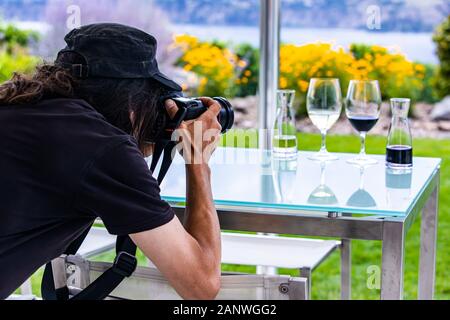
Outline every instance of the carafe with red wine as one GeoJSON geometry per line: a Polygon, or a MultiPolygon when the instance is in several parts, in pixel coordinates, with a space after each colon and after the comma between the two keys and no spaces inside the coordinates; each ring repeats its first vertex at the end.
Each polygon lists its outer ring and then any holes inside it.
{"type": "Polygon", "coordinates": [[[388,137],[386,163],[389,168],[398,169],[407,169],[413,167],[413,151],[412,136],[409,123],[408,115],[410,107],[410,99],[397,98],[391,99],[392,121],[388,137]]]}

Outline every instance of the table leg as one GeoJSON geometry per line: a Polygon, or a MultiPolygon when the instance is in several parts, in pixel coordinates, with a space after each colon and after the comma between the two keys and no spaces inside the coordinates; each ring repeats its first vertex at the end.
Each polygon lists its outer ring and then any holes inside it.
{"type": "Polygon", "coordinates": [[[341,242],[341,300],[351,300],[351,272],[352,274],[351,267],[351,240],[347,239],[342,239],[341,242]]]}
{"type": "Polygon", "coordinates": [[[404,265],[404,254],[405,246],[404,241],[405,235],[403,222],[395,221],[385,221],[383,224],[382,265],[381,286],[381,300],[399,300],[403,299],[403,287],[404,265]]]}
{"type": "Polygon", "coordinates": [[[419,275],[419,285],[418,296],[419,300],[432,300],[434,296],[435,280],[436,249],[437,226],[438,214],[438,207],[439,187],[436,187],[427,203],[422,213],[421,232],[421,245],[420,252],[419,275]]]}
{"type": "Polygon", "coordinates": [[[306,278],[307,280],[307,289],[308,293],[307,295],[309,298],[309,300],[312,300],[312,289],[311,291],[312,285],[312,270],[308,268],[304,268],[300,269],[300,277],[306,278]]]}
{"type": "MultiPolygon", "coordinates": [[[[277,275],[278,273],[278,269],[274,267],[260,266],[256,266],[256,274],[259,275],[277,275]]],[[[258,235],[267,236],[278,236],[275,234],[270,234],[262,233],[258,233],[258,235]]]]}

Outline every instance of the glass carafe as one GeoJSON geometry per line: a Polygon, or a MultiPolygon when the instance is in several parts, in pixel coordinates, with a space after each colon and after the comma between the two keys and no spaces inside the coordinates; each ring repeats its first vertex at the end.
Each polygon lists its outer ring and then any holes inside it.
{"type": "Polygon", "coordinates": [[[391,100],[392,120],[389,132],[387,146],[387,165],[389,168],[400,169],[407,169],[412,167],[413,163],[413,150],[411,130],[410,129],[408,115],[410,107],[410,99],[397,98],[391,100]]]}
{"type": "Polygon", "coordinates": [[[279,90],[277,93],[277,114],[274,126],[273,139],[273,153],[275,157],[288,159],[297,157],[297,139],[295,121],[295,114],[293,109],[293,105],[295,97],[295,90],[279,90]]]}

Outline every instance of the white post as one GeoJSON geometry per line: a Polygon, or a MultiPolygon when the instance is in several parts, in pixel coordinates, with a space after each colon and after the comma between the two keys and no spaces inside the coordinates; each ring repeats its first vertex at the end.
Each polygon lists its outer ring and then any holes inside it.
{"type": "MultiPolygon", "coordinates": [[[[259,120],[259,148],[262,150],[272,149],[272,143],[271,130],[274,123],[276,108],[276,93],[278,88],[279,76],[279,59],[280,25],[280,4],[281,0],[260,0],[260,59],[259,92],[259,104],[258,108],[259,120]]],[[[264,189],[262,192],[270,192],[274,193],[272,180],[272,176],[262,176],[263,181],[262,185],[264,189]]],[[[257,266],[257,274],[262,274],[273,275],[277,274],[277,268],[257,266]]]]}
{"type": "Polygon", "coordinates": [[[259,92],[259,106],[258,110],[259,116],[259,128],[260,130],[259,145],[261,149],[271,149],[272,143],[270,134],[268,131],[273,127],[276,109],[276,92],[278,88],[279,76],[279,53],[280,31],[280,4],[281,0],[260,0],[260,61],[259,92]]]}

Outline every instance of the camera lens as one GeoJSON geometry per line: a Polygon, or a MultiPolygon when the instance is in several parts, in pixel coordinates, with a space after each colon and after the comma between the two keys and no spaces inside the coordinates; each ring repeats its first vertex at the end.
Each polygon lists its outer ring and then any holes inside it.
{"type": "Polygon", "coordinates": [[[222,134],[226,133],[228,131],[233,127],[234,121],[234,112],[231,105],[228,100],[222,97],[214,97],[213,99],[218,102],[221,106],[221,110],[218,117],[218,120],[222,127],[222,134]]]}

